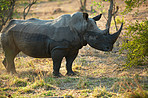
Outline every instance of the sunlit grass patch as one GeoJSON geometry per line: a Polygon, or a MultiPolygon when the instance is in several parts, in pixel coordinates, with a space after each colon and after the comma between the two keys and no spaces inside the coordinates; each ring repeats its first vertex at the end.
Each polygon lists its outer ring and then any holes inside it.
{"type": "Polygon", "coordinates": [[[10,96],[10,93],[6,90],[11,90],[8,88],[1,88],[0,86],[0,98],[8,98],[6,97],[10,96]]]}
{"type": "Polygon", "coordinates": [[[15,60],[14,59],[16,69],[23,69],[27,67],[28,67],[27,64],[27,58],[21,57],[16,57],[15,60]]]}
{"type": "Polygon", "coordinates": [[[102,98],[103,97],[104,98],[108,98],[114,96],[116,96],[116,93],[110,92],[106,90],[105,86],[101,87],[102,86],[98,87],[95,87],[92,94],[93,97],[102,98]]]}
{"type": "Polygon", "coordinates": [[[74,94],[74,90],[68,90],[67,92],[62,95],[63,96],[65,97],[63,98],[74,98],[76,97],[72,94],[74,94]]]}
{"type": "Polygon", "coordinates": [[[1,88],[0,86],[0,98],[6,98],[10,96],[12,95],[10,94],[17,93],[15,92],[19,89],[18,88],[12,87],[3,87],[1,88]]]}
{"type": "Polygon", "coordinates": [[[42,88],[44,85],[45,84],[44,81],[40,80],[38,80],[34,82],[31,86],[33,89],[42,88]]]}
{"type": "Polygon", "coordinates": [[[53,85],[46,83],[42,80],[37,80],[39,81],[35,81],[31,86],[31,88],[36,89],[41,89],[41,88],[45,90],[50,90],[55,89],[53,85]]]}
{"type": "Polygon", "coordinates": [[[81,70],[81,67],[83,66],[75,64],[73,67],[73,71],[81,70]]]}
{"type": "Polygon", "coordinates": [[[76,85],[77,88],[80,89],[85,89],[89,87],[90,85],[91,83],[92,85],[91,81],[88,80],[87,77],[80,77],[76,85]]]}
{"type": "Polygon", "coordinates": [[[6,80],[10,78],[11,76],[8,74],[1,74],[0,77],[2,80],[6,80]]]}
{"type": "Polygon", "coordinates": [[[60,85],[62,84],[60,83],[62,83],[60,79],[52,77],[45,77],[44,80],[46,83],[57,86],[60,85]]]}
{"type": "Polygon", "coordinates": [[[123,94],[123,98],[147,98],[148,96],[148,91],[140,89],[137,89],[132,91],[126,92],[123,94]]]}
{"type": "Polygon", "coordinates": [[[23,79],[18,79],[18,78],[14,80],[14,85],[17,87],[23,87],[27,86],[27,81],[23,79]]]}
{"type": "Polygon", "coordinates": [[[76,82],[78,79],[79,78],[71,77],[68,76],[62,79],[59,79],[64,83],[69,83],[76,82]]]}
{"type": "Polygon", "coordinates": [[[92,93],[92,90],[88,89],[83,89],[85,90],[81,90],[80,93],[81,96],[79,97],[84,97],[82,98],[87,97],[92,93]]]}
{"type": "Polygon", "coordinates": [[[56,91],[50,90],[46,92],[41,95],[48,96],[53,96],[51,97],[55,96],[59,96],[56,94],[56,91]]]}
{"type": "Polygon", "coordinates": [[[0,98],[6,98],[6,93],[5,92],[0,90],[0,98]]]}
{"type": "Polygon", "coordinates": [[[35,93],[34,89],[33,89],[29,86],[25,87],[19,88],[18,92],[18,96],[20,94],[26,94],[35,93]]]}
{"type": "Polygon", "coordinates": [[[73,71],[77,74],[75,75],[80,75],[81,74],[82,66],[83,65],[74,64],[72,70],[73,68],[73,71]]]}

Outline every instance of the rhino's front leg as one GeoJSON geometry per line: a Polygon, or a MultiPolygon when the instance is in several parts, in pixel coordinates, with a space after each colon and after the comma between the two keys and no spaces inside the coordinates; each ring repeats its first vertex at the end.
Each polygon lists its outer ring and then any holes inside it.
{"type": "Polygon", "coordinates": [[[76,51],[70,51],[66,57],[65,56],[66,60],[66,63],[67,75],[71,76],[76,74],[72,71],[72,64],[75,59],[76,58],[78,54],[78,50],[74,50],[76,51]]]}
{"type": "Polygon", "coordinates": [[[58,49],[56,49],[52,51],[51,55],[53,62],[53,75],[58,77],[62,76],[61,75],[59,71],[61,66],[61,63],[65,53],[64,54],[64,50],[58,49]]]}

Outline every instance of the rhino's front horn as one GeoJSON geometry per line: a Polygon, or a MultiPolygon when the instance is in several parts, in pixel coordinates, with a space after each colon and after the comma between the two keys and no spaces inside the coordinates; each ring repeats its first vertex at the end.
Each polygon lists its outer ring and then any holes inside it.
{"type": "Polygon", "coordinates": [[[100,20],[100,19],[102,15],[101,13],[100,15],[98,15],[92,18],[96,21],[100,20]]]}
{"type": "Polygon", "coordinates": [[[111,35],[112,44],[113,43],[115,43],[120,34],[121,31],[123,26],[123,24],[122,22],[120,29],[115,33],[111,35]]]}

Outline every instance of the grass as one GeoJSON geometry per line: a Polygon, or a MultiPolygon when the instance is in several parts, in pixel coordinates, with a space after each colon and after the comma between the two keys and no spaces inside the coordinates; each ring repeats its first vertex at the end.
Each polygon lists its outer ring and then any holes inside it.
{"type": "MultiPolygon", "coordinates": [[[[87,97],[114,97],[112,98],[117,97],[125,96],[125,98],[131,98],[131,96],[147,96],[148,84],[147,85],[148,78],[146,69],[145,67],[142,71],[141,69],[137,69],[141,71],[137,72],[133,70],[136,70],[135,69],[125,70],[121,70],[119,66],[115,65],[110,66],[102,64],[98,63],[97,64],[97,59],[92,59],[96,61],[92,62],[87,61],[87,56],[82,59],[77,58],[73,65],[73,70],[78,73],[77,74],[76,76],[66,76],[59,78],[54,78],[52,75],[52,61],[51,61],[47,59],[38,59],[27,57],[17,57],[15,60],[17,72],[18,72],[18,75],[10,75],[4,72],[6,71],[2,64],[0,64],[1,69],[0,70],[0,97],[12,96],[13,97],[18,97],[25,96],[36,97],[55,96],[68,96],[84,98],[87,97]],[[134,71],[135,72],[136,73],[131,73],[134,71]]],[[[65,61],[62,61],[61,73],[65,72],[65,61]]],[[[108,54],[105,55],[108,56],[108,54]]]]}
{"type": "Polygon", "coordinates": [[[98,87],[94,88],[92,95],[94,97],[100,98],[101,97],[105,97],[106,98],[111,97],[115,95],[117,95],[112,92],[107,91],[104,85],[104,87],[103,87],[98,87]]]}

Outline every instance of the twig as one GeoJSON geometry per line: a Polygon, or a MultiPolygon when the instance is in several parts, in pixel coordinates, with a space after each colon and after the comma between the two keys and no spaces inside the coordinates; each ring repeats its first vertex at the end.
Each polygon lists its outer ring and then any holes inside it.
{"type": "Polygon", "coordinates": [[[81,1],[83,0],[80,0],[81,8],[80,6],[80,11],[85,12],[83,11],[87,11],[86,8],[86,4],[87,0],[81,1]]]}
{"type": "MultiPolygon", "coordinates": [[[[116,15],[119,9],[118,5],[116,8],[116,12],[115,10],[113,14],[112,13],[114,21],[116,29],[117,32],[118,30],[115,18],[116,18],[116,15]]],[[[115,4],[114,6],[114,11],[115,9],[115,4]]]]}
{"type": "Polygon", "coordinates": [[[102,13],[102,14],[106,21],[107,21],[107,20],[106,16],[102,13]]]}
{"type": "Polygon", "coordinates": [[[29,12],[31,7],[33,7],[31,6],[37,2],[37,0],[33,0],[31,3],[31,0],[29,0],[29,4],[24,8],[23,15],[24,21],[29,12]],[[28,10],[26,9],[28,8],[28,10]],[[27,13],[26,11],[27,10],[27,13]],[[25,14],[25,12],[26,12],[26,13],[25,14]]]}
{"type": "MultiPolygon", "coordinates": [[[[114,14],[113,12],[112,16],[117,14],[117,13],[119,9],[118,5],[116,8],[116,11],[114,11],[114,14]]],[[[115,7],[115,5],[113,6],[115,7]]],[[[115,8],[113,9],[115,10],[115,8]]]]}

